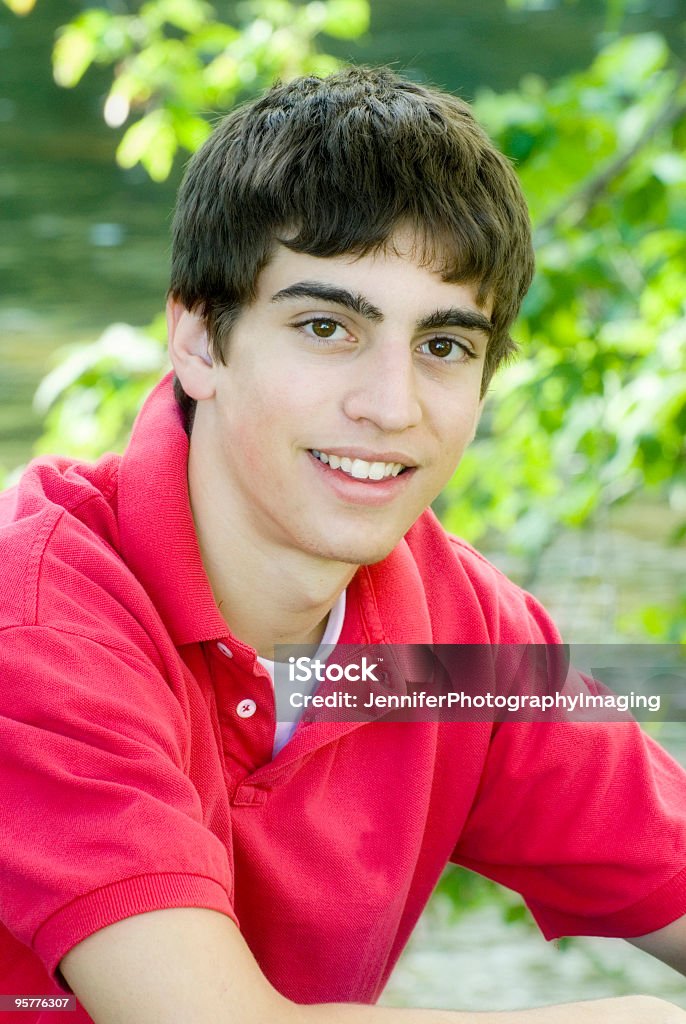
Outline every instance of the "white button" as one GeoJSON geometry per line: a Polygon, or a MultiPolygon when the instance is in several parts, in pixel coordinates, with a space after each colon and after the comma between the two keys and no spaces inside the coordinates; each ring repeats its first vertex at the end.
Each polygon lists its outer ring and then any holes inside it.
{"type": "Polygon", "coordinates": [[[228,658],[233,658],[233,654],[231,650],[222,642],[218,642],[217,645],[218,650],[228,658]]]}
{"type": "Polygon", "coordinates": [[[239,717],[244,718],[250,717],[255,713],[257,706],[254,700],[250,699],[246,699],[237,704],[236,711],[239,717]]]}

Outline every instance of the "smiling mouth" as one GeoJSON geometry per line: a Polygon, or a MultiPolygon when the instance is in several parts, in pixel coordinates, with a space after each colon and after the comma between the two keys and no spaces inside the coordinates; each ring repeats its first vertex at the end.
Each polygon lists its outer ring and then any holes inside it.
{"type": "Polygon", "coordinates": [[[378,481],[398,476],[409,468],[403,464],[395,462],[385,462],[379,461],[371,462],[358,458],[341,457],[316,450],[310,450],[311,454],[321,462],[328,465],[332,470],[339,470],[343,473],[355,479],[362,480],[378,481]]]}

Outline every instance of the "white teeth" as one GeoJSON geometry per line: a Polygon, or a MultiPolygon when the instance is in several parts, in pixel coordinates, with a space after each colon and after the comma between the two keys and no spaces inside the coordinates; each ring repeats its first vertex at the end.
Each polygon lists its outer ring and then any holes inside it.
{"type": "Polygon", "coordinates": [[[357,458],[341,457],[312,449],[312,454],[324,463],[329,465],[334,470],[340,470],[356,479],[380,480],[397,476],[405,466],[401,463],[370,462],[357,458]]]}

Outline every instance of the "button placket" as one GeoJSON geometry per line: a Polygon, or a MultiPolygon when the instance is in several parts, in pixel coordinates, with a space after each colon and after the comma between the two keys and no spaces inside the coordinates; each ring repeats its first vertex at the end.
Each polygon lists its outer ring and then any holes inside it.
{"type": "Polygon", "coordinates": [[[267,762],[272,754],[275,727],[273,694],[268,674],[255,660],[254,653],[239,642],[235,645],[227,635],[220,640],[213,640],[212,674],[214,697],[216,704],[224,759],[228,775],[235,778],[235,769],[251,772],[267,762]]]}
{"type": "MultiPolygon", "coordinates": [[[[257,703],[251,698],[244,698],[235,705],[235,711],[238,717],[242,719],[251,718],[255,713],[257,709],[257,703]]],[[[223,656],[229,659],[233,659],[234,655],[231,649],[222,641],[218,641],[216,645],[217,649],[223,656]]]]}

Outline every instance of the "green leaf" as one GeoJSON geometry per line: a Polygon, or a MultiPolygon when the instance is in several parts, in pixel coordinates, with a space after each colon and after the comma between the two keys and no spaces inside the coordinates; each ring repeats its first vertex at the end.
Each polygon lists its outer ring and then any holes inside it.
{"type": "Polygon", "coordinates": [[[179,145],[191,153],[198,149],[211,133],[211,125],[200,117],[184,112],[180,112],[173,117],[174,128],[179,145]]]}
{"type": "Polygon", "coordinates": [[[79,82],[88,68],[94,61],[109,62],[119,59],[131,46],[131,34],[135,35],[136,18],[115,16],[97,7],[87,11],[59,30],[53,50],[53,72],[56,83],[65,87],[73,87],[79,82]]]}
{"type": "Polygon", "coordinates": [[[125,133],[117,150],[117,160],[121,167],[129,168],[140,162],[155,181],[161,181],[168,177],[178,144],[171,117],[167,111],[160,109],[152,112],[133,124],[125,133]]]}
{"type": "Polygon", "coordinates": [[[94,60],[97,52],[96,42],[93,33],[86,25],[75,23],[63,29],[58,36],[53,51],[53,71],[55,80],[58,85],[68,88],[76,86],[94,60]]]}
{"type": "Polygon", "coordinates": [[[188,42],[196,51],[212,54],[220,53],[240,38],[240,32],[233,26],[216,22],[212,22],[205,25],[199,30],[192,33],[189,38],[188,42]]]}
{"type": "Polygon", "coordinates": [[[167,24],[188,33],[198,32],[211,18],[214,13],[213,7],[202,0],[152,0],[143,5],[140,11],[140,16],[150,27],[158,29],[167,24]]]}
{"type": "Polygon", "coordinates": [[[30,13],[34,8],[36,0],[4,0],[4,2],[9,9],[15,14],[20,16],[24,16],[30,13]]]}
{"type": "Polygon", "coordinates": [[[344,39],[354,39],[366,32],[369,26],[370,10],[368,0],[326,0],[326,14],[322,28],[324,32],[333,37],[344,39]]]}
{"type": "Polygon", "coordinates": [[[632,83],[641,83],[650,78],[667,64],[669,57],[669,50],[664,39],[656,33],[646,33],[641,35],[623,37],[606,47],[594,64],[594,71],[598,76],[625,89],[632,83]]]}

